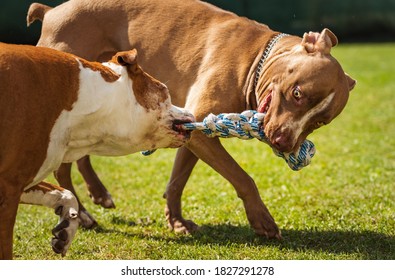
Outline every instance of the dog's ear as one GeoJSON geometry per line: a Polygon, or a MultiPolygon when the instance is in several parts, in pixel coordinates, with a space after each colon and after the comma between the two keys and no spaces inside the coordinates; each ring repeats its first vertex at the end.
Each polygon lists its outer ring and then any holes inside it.
{"type": "Polygon", "coordinates": [[[137,51],[138,50],[134,49],[133,50],[121,52],[118,52],[115,56],[116,62],[122,66],[135,65],[137,64],[137,51]]]}
{"type": "Polygon", "coordinates": [[[348,84],[349,88],[349,91],[353,90],[357,82],[346,73],[345,74],[348,84]]]}
{"type": "Polygon", "coordinates": [[[338,41],[336,36],[329,29],[325,28],[321,33],[313,32],[305,33],[303,37],[302,44],[309,53],[320,52],[324,54],[329,54],[331,50],[331,48],[337,45],[338,41]]]}

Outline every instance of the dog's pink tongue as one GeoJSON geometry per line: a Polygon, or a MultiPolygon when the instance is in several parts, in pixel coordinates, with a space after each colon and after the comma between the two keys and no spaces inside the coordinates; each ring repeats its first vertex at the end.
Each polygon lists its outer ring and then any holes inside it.
{"type": "Polygon", "coordinates": [[[259,105],[258,110],[259,113],[266,113],[268,110],[271,102],[272,96],[272,94],[270,93],[267,95],[266,95],[262,103],[259,105]]]}

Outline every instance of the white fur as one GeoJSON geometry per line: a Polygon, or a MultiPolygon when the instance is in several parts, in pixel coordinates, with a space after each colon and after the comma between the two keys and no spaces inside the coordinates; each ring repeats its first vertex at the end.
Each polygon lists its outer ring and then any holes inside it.
{"type": "Polygon", "coordinates": [[[67,239],[62,252],[62,255],[64,255],[70,246],[73,239],[77,231],[79,225],[78,216],[78,204],[77,200],[73,194],[69,191],[65,189],[63,190],[42,191],[43,190],[34,189],[36,190],[28,190],[22,193],[20,200],[21,203],[41,205],[46,206],[53,209],[58,209],[61,205],[61,213],[57,213],[60,215],[59,224],[65,220],[69,221],[68,226],[64,229],[67,233],[67,239]]]}
{"type": "Polygon", "coordinates": [[[106,156],[117,156],[129,154],[143,150],[167,147],[176,140],[176,135],[171,135],[171,123],[174,118],[180,119],[192,116],[184,110],[171,105],[170,98],[160,106],[159,110],[148,110],[140,105],[135,98],[132,88],[132,82],[129,78],[125,67],[111,63],[103,63],[121,76],[116,82],[106,82],[99,72],[86,68],[80,63],[80,88],[77,100],[70,111],[63,110],[52,129],[46,159],[33,181],[26,189],[38,183],[63,162],[71,162],[77,160],[86,155],[91,154],[106,156]]]}
{"type": "Polygon", "coordinates": [[[285,125],[292,130],[290,131],[295,131],[294,136],[294,142],[295,144],[300,135],[304,130],[306,125],[312,117],[326,110],[327,110],[328,105],[329,106],[335,95],[335,92],[332,92],[324,99],[314,107],[309,110],[300,120],[292,122],[289,122],[285,125]]]}
{"type": "Polygon", "coordinates": [[[65,207],[69,209],[75,209],[76,214],[78,211],[78,204],[76,199],[72,193],[65,189],[63,190],[54,190],[46,192],[39,190],[29,190],[22,193],[21,198],[21,203],[31,204],[36,205],[42,205],[51,208],[55,209],[59,206],[65,207]]]}

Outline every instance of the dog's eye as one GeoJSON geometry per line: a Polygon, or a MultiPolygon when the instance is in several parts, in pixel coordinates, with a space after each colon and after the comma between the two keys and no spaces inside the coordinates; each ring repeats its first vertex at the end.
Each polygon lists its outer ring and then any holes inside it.
{"type": "Polygon", "coordinates": [[[292,93],[295,99],[299,100],[302,96],[302,93],[299,87],[298,86],[294,88],[292,93]]]}

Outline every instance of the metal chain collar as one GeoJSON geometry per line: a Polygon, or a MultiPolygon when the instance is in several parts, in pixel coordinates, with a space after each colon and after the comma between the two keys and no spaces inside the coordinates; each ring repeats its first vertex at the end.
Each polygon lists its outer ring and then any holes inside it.
{"type": "Polygon", "coordinates": [[[280,33],[271,39],[263,53],[261,58],[258,63],[255,73],[254,85],[253,89],[255,92],[257,84],[261,74],[262,74],[263,66],[269,55],[271,51],[276,44],[280,39],[284,37],[289,36],[289,34],[284,33],[280,33]]]}

